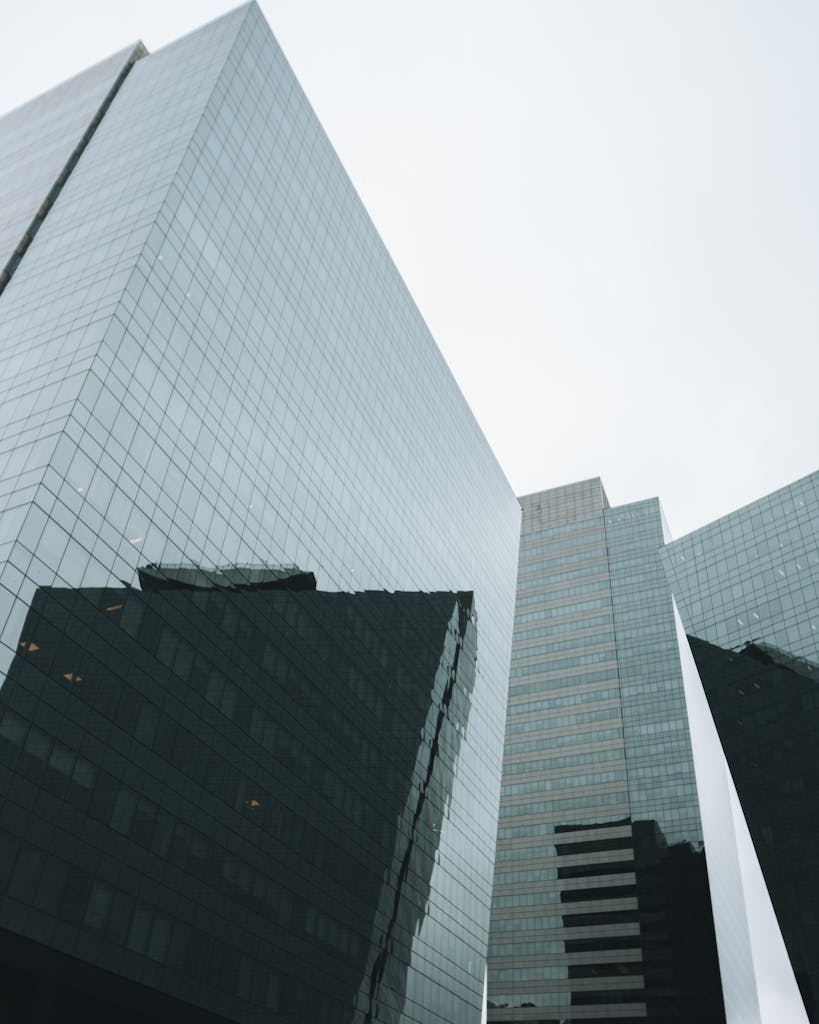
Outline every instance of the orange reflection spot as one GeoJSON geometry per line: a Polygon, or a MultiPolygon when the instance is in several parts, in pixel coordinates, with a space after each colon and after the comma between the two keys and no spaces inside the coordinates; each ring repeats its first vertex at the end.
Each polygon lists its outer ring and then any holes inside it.
{"type": "Polygon", "coordinates": [[[261,805],[260,801],[253,799],[249,799],[247,802],[248,807],[255,809],[259,808],[261,805]]]}
{"type": "Polygon", "coordinates": [[[70,682],[78,682],[82,681],[82,677],[79,675],[72,672],[68,672],[63,674],[63,678],[70,682]]]}
{"type": "Polygon", "coordinates": [[[33,642],[22,641],[18,644],[21,649],[26,650],[33,652],[40,649],[39,645],[33,642]]]}
{"type": "Polygon", "coordinates": [[[122,609],[123,605],[121,604],[115,604],[117,605],[108,606],[106,609],[107,612],[112,612],[117,611],[122,609]]]}

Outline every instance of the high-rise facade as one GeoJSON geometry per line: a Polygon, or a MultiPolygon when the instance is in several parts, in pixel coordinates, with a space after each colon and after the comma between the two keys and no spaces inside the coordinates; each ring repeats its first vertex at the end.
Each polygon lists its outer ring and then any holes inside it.
{"type": "MultiPolygon", "coordinates": [[[[312,574],[254,571],[203,574],[152,567],[139,572],[140,588],[39,588],[6,683],[0,726],[0,765],[18,808],[29,801],[38,807],[21,839],[5,836],[9,898],[5,923],[53,950],[53,936],[88,966],[67,984],[60,973],[39,969],[39,989],[52,990],[59,1020],[67,1011],[89,1020],[103,1017],[100,974],[111,971],[150,988],[139,1004],[139,985],[121,983],[109,1013],[119,1019],[136,1004],[147,1017],[194,1021],[201,1006],[223,1019],[305,1021],[421,1019],[431,1013],[422,985],[448,992],[447,1018],[470,1020],[462,988],[481,973],[484,953],[474,926],[476,897],[462,887],[468,872],[450,862],[446,887],[435,878],[440,833],[460,810],[453,798],[475,690],[477,623],[471,594],[317,592],[312,574]],[[412,944],[416,932],[436,935],[422,969],[413,963],[426,944],[412,944]]],[[[6,948],[5,970],[15,967],[14,1002],[25,1009],[36,995],[25,982],[33,953],[6,948]]],[[[8,806],[3,824],[18,822],[20,811],[8,806]]]]}
{"type": "Polygon", "coordinates": [[[777,919],[808,1014],[816,1022],[819,1012],[819,856],[816,832],[819,813],[817,744],[819,733],[819,479],[817,472],[665,546],[663,558],[712,718],[719,735],[777,919]]]}
{"type": "Polygon", "coordinates": [[[2,999],[20,1019],[87,1019],[92,996],[122,1021],[205,1019],[469,1024],[481,1010],[520,509],[403,283],[255,4],[249,4],[150,56],[136,45],[0,120],[0,653],[1,657],[0,936],[2,999]]]}
{"type": "Polygon", "coordinates": [[[665,535],[657,499],[611,508],[598,478],[524,497],[515,622],[489,950],[489,1021],[555,1023],[562,1022],[723,1021],[724,1015],[698,801],[673,606],[659,554],[665,535]]]}

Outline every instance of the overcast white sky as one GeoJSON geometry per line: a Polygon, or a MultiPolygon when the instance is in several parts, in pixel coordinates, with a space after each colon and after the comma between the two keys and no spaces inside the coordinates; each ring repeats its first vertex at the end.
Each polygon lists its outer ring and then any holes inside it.
{"type": "MultiPolygon", "coordinates": [[[[613,504],[659,495],[677,536],[819,467],[819,116],[819,5],[813,0],[338,0],[262,0],[261,6],[360,193],[498,457],[518,494],[601,474],[613,504]]],[[[0,112],[8,110],[139,37],[153,50],[235,5],[228,0],[6,0],[0,42],[0,112]]]]}

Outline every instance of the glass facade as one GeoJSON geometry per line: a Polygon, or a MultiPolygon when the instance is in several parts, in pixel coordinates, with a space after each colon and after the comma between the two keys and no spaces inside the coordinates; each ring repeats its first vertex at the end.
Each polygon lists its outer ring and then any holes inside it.
{"type": "Polygon", "coordinates": [[[461,889],[452,864],[442,892],[431,888],[445,818],[457,818],[452,785],[469,719],[475,680],[476,629],[472,594],[320,593],[308,573],[230,585],[190,586],[160,568],[141,572],[142,589],[42,588],[37,592],[3,694],[0,755],[10,786],[3,820],[20,821],[34,803],[38,813],[21,837],[6,833],[2,869],[8,888],[4,924],[50,947],[55,934],[71,954],[229,1018],[243,1020],[404,1020],[425,1016],[424,985],[449,989],[452,1021],[470,1019],[459,1004],[480,979],[484,953],[475,925],[480,912],[475,895],[461,889]],[[423,964],[413,940],[428,914],[437,917],[440,943],[434,962],[423,964]]]}
{"type": "Polygon", "coordinates": [[[4,197],[0,210],[0,293],[4,289],[46,216],[116,93],[136,60],[145,54],[144,46],[139,44],[111,57],[77,76],[67,83],[38,97],[0,119],[0,196],[4,197]]]}
{"type": "Polygon", "coordinates": [[[702,835],[672,601],[658,553],[664,541],[662,515],[657,499],[611,509],[599,479],[524,496],[516,611],[489,952],[489,1020],[560,1023],[567,1021],[724,1020],[702,835]]]}
{"type": "Polygon", "coordinates": [[[0,295],[0,629],[3,860],[0,935],[6,1000],[21,1014],[87,1019],[90,996],[116,1006],[111,1019],[207,1019],[450,1024],[476,1020],[482,997],[520,517],[518,505],[436,346],[256,5],[251,3],[136,63],[120,54],[87,94],[75,78],[31,110],[30,135],[56,103],[71,111],[82,147],[0,295]],[[319,590],[293,588],[311,574],[319,590]]]}
{"type": "Polygon", "coordinates": [[[819,895],[816,844],[812,839],[817,818],[816,751],[819,705],[815,681],[819,671],[819,474],[814,474],[666,546],[663,557],[708,704],[722,744],[765,881],[809,1017],[819,1021],[819,951],[816,936],[819,895]]]}

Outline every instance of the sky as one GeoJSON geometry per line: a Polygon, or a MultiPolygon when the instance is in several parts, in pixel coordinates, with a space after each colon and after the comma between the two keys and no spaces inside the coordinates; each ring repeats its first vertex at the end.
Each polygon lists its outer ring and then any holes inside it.
{"type": "MultiPolygon", "coordinates": [[[[600,475],[613,505],[659,495],[673,534],[679,536],[819,468],[819,116],[819,4],[809,0],[357,0],[263,0],[260,4],[517,494],[600,475]]],[[[0,46],[0,114],[137,39],[152,51],[235,5],[215,0],[71,0],[7,0],[0,46]]]]}

